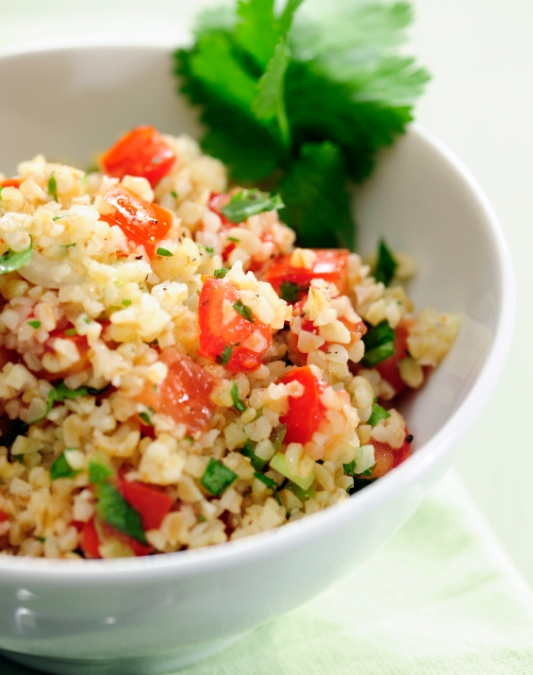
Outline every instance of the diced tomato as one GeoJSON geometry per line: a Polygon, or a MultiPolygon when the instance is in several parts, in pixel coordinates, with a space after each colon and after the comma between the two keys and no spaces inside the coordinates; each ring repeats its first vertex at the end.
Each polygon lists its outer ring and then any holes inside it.
{"type": "Polygon", "coordinates": [[[349,251],[342,249],[314,249],[317,257],[311,269],[295,267],[290,265],[291,254],[281,255],[273,259],[266,273],[266,280],[272,284],[278,295],[281,295],[282,282],[295,284],[301,289],[301,293],[305,293],[309,287],[312,280],[320,278],[336,285],[339,291],[343,292],[346,282],[346,269],[349,251]]]}
{"type": "Polygon", "coordinates": [[[377,478],[381,477],[400,464],[408,458],[410,454],[410,447],[412,438],[406,429],[405,434],[405,440],[402,446],[398,449],[394,449],[387,444],[376,441],[372,439],[370,442],[374,446],[375,456],[375,465],[370,478],[377,478]]]}
{"type": "Polygon", "coordinates": [[[236,244],[233,242],[229,242],[224,248],[222,252],[222,258],[225,264],[228,260],[229,256],[234,249],[236,248],[236,244]]]}
{"type": "Polygon", "coordinates": [[[138,482],[130,482],[121,478],[119,485],[119,490],[124,498],[139,514],[141,518],[144,530],[159,529],[164,518],[170,511],[173,501],[167,494],[157,487],[138,482]]]}
{"type": "Polygon", "coordinates": [[[2,510],[0,510],[0,523],[6,521],[8,517],[6,513],[2,510]]]}
{"type": "Polygon", "coordinates": [[[156,129],[148,125],[144,125],[131,130],[115,143],[101,158],[101,162],[104,172],[109,175],[121,179],[127,175],[147,178],[152,188],[166,175],[170,172],[176,160],[175,154],[156,129]]]}
{"type": "Polygon", "coordinates": [[[105,196],[105,201],[114,208],[113,212],[99,217],[111,225],[118,225],[131,242],[137,245],[143,245],[149,257],[153,257],[156,249],[156,243],[165,237],[172,224],[171,214],[165,209],[156,204],[148,202],[121,186],[115,185],[105,196]]]}
{"type": "Polygon", "coordinates": [[[83,528],[82,534],[81,547],[86,558],[101,558],[99,550],[100,543],[97,531],[96,530],[94,516],[90,521],[86,522],[83,528]]]}
{"type": "Polygon", "coordinates": [[[138,399],[142,403],[153,408],[157,412],[170,416],[178,423],[184,423],[189,433],[194,433],[206,429],[216,407],[210,396],[215,380],[205,369],[195,363],[192,359],[173,348],[169,348],[162,352],[161,359],[168,367],[168,373],[164,381],[156,388],[148,383],[138,399]]]}
{"type": "Polygon", "coordinates": [[[280,423],[288,426],[284,441],[286,443],[296,442],[304,444],[310,441],[326,416],[326,408],[319,398],[326,388],[326,383],[317,378],[309,366],[304,366],[295,369],[282,377],[278,382],[286,384],[296,381],[303,385],[304,391],[302,397],[288,397],[289,405],[286,415],[280,417],[280,423]]]}
{"type": "Polygon", "coordinates": [[[237,287],[230,280],[207,277],[205,281],[200,295],[198,316],[200,335],[200,354],[215,361],[221,359],[226,348],[231,348],[231,355],[225,367],[231,372],[251,372],[260,367],[263,355],[272,344],[272,332],[269,326],[256,319],[252,322],[243,317],[236,311],[230,309],[231,315],[227,318],[225,307],[231,307],[240,297],[237,287]],[[247,340],[253,340],[257,338],[257,351],[245,345],[247,340]]]}
{"type": "Polygon", "coordinates": [[[375,368],[380,373],[381,377],[389,383],[394,390],[396,395],[400,394],[406,387],[406,385],[400,376],[398,368],[399,362],[408,356],[407,343],[407,339],[412,320],[404,320],[399,324],[395,330],[394,345],[394,354],[376,365],[375,368]]]}
{"type": "Polygon", "coordinates": [[[19,188],[22,182],[22,179],[10,178],[12,179],[6,179],[0,182],[0,187],[4,188],[8,187],[12,187],[19,188]]]}

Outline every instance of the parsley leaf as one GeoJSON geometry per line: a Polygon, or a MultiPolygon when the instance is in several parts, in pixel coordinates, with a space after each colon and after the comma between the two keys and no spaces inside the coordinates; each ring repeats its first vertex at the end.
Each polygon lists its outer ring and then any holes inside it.
{"type": "Polygon", "coordinates": [[[218,460],[211,457],[205,471],[200,480],[201,483],[209,493],[214,496],[218,496],[221,494],[237,479],[238,475],[218,460]]]}
{"type": "Polygon", "coordinates": [[[277,489],[277,485],[274,480],[266,476],[258,471],[254,471],[254,477],[263,482],[266,486],[272,490],[275,499],[281,506],[281,500],[278,494],[277,489]]]}
{"type": "Polygon", "coordinates": [[[109,525],[113,527],[117,530],[133,538],[146,546],[148,543],[145,536],[141,518],[139,514],[122,496],[116,487],[110,482],[103,481],[95,484],[95,492],[97,500],[96,507],[96,511],[99,517],[109,525]]]}
{"type": "Polygon", "coordinates": [[[233,349],[233,346],[226,345],[221,355],[217,356],[216,359],[217,363],[223,366],[227,365],[231,357],[233,349]]]}
{"type": "Polygon", "coordinates": [[[249,322],[254,323],[253,313],[249,306],[243,304],[241,300],[237,300],[237,301],[233,303],[233,308],[244,318],[249,322]]]}
{"type": "Polygon", "coordinates": [[[163,257],[172,257],[175,255],[167,249],[166,249],[162,247],[158,247],[156,251],[156,255],[163,257]]]}
{"type": "Polygon", "coordinates": [[[50,476],[51,480],[55,480],[59,478],[70,478],[74,477],[80,473],[80,470],[73,470],[70,466],[63,452],[53,463],[50,469],[50,476]]]}
{"type": "Polygon", "coordinates": [[[57,186],[57,182],[53,171],[47,183],[47,188],[49,193],[53,198],[57,203],[58,201],[57,186]]]}
{"type": "Polygon", "coordinates": [[[378,253],[378,257],[375,270],[373,275],[377,282],[381,282],[386,286],[388,286],[394,276],[398,264],[393,255],[382,238],[379,240],[378,253]]]}
{"type": "Polygon", "coordinates": [[[283,280],[280,285],[280,297],[288,303],[293,304],[299,301],[303,293],[307,292],[307,288],[299,285],[293,282],[283,280]]]}
{"type": "Polygon", "coordinates": [[[231,395],[234,407],[240,412],[245,412],[246,408],[244,404],[240,399],[237,385],[235,381],[232,381],[231,395]]]}
{"type": "Polygon", "coordinates": [[[225,277],[228,271],[228,270],[224,268],[220,268],[215,270],[214,269],[213,275],[216,279],[220,279],[225,277]]]}
{"type": "Polygon", "coordinates": [[[18,252],[9,251],[0,257],[0,275],[7,274],[26,266],[30,263],[32,255],[32,244],[24,251],[18,252]]]}
{"type": "Polygon", "coordinates": [[[262,471],[266,465],[268,461],[262,459],[256,455],[254,451],[257,443],[248,439],[247,439],[245,444],[241,450],[242,454],[247,457],[250,458],[252,466],[258,471],[262,471]]]}
{"type": "Polygon", "coordinates": [[[369,329],[362,339],[365,345],[365,354],[360,363],[366,367],[373,367],[382,361],[394,354],[394,331],[390,326],[386,319],[376,326],[369,329]]]}
{"type": "Polygon", "coordinates": [[[375,426],[378,422],[382,420],[390,417],[390,413],[385,409],[378,404],[374,402],[372,405],[372,412],[370,417],[366,423],[371,426],[375,426]]]}
{"type": "Polygon", "coordinates": [[[29,320],[31,321],[27,321],[28,325],[29,325],[36,330],[41,326],[41,322],[37,320],[29,320]]]}
{"type": "Polygon", "coordinates": [[[346,187],[346,176],[343,156],[338,146],[328,141],[321,143],[307,143],[301,147],[299,159],[295,160],[278,186],[279,191],[286,206],[283,219],[297,231],[300,246],[312,248],[326,248],[338,246],[352,248],[355,231],[351,216],[350,200],[346,187]]]}
{"type": "Polygon", "coordinates": [[[233,195],[228,203],[222,209],[222,214],[229,220],[234,223],[240,223],[245,220],[250,216],[266,211],[283,208],[284,204],[278,194],[271,197],[268,193],[263,193],[258,190],[242,190],[233,195]]]}

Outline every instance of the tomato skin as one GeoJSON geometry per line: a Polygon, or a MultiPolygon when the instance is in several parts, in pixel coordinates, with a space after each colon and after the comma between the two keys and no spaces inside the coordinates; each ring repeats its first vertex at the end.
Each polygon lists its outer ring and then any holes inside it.
{"type": "Polygon", "coordinates": [[[237,287],[230,280],[207,277],[205,281],[200,295],[198,315],[199,326],[200,354],[215,361],[222,355],[226,347],[233,347],[230,358],[225,368],[231,372],[250,372],[258,369],[262,362],[262,356],[272,344],[272,332],[269,326],[255,319],[253,323],[243,317],[235,311],[235,316],[228,321],[224,317],[224,303],[234,304],[240,297],[237,287]],[[263,338],[264,348],[259,352],[253,351],[242,344],[257,330],[263,338]]]}
{"type": "Polygon", "coordinates": [[[295,284],[301,287],[303,292],[307,291],[313,279],[321,278],[330,283],[334,283],[342,293],[346,284],[346,269],[349,251],[342,249],[313,249],[317,256],[315,263],[311,269],[293,267],[290,263],[292,253],[280,255],[273,259],[266,273],[266,279],[273,287],[280,296],[282,282],[287,282],[295,284]]]}
{"type": "Polygon", "coordinates": [[[0,510],[0,523],[1,523],[6,521],[8,517],[6,513],[2,510],[0,510]]]}
{"type": "Polygon", "coordinates": [[[395,330],[394,345],[394,354],[376,365],[375,368],[384,380],[388,382],[394,390],[396,395],[400,394],[406,387],[405,383],[401,378],[399,372],[398,365],[401,360],[409,356],[407,348],[407,340],[411,323],[410,321],[402,321],[395,330]]]}
{"type": "Polygon", "coordinates": [[[85,557],[90,558],[97,559],[101,558],[99,550],[100,543],[97,531],[95,525],[94,516],[92,519],[84,524],[82,531],[81,547],[85,557]]]}
{"type": "Polygon", "coordinates": [[[287,431],[283,443],[290,443],[295,442],[304,444],[310,441],[324,419],[326,412],[326,408],[321,401],[320,397],[327,385],[316,377],[308,365],[292,370],[281,378],[278,383],[288,384],[294,381],[299,382],[305,388],[302,397],[288,397],[289,405],[286,415],[280,417],[280,423],[287,425],[287,431]]]}
{"type": "Polygon", "coordinates": [[[405,461],[409,457],[411,453],[410,447],[412,438],[409,434],[407,428],[405,431],[405,439],[403,445],[396,450],[387,444],[371,439],[371,443],[374,447],[376,464],[369,478],[380,478],[394,468],[405,461]]]}
{"type": "Polygon", "coordinates": [[[100,159],[104,172],[110,176],[121,179],[127,175],[146,178],[153,188],[161,179],[170,172],[176,160],[176,156],[156,129],[147,125],[142,125],[128,132],[113,145],[100,159]]]}
{"type": "Polygon", "coordinates": [[[208,208],[212,211],[216,213],[220,217],[222,226],[227,229],[229,229],[236,226],[236,224],[232,222],[225,217],[222,212],[222,208],[228,204],[231,199],[231,195],[227,193],[221,193],[219,194],[211,193],[209,199],[208,204],[208,208]]]}
{"type": "Polygon", "coordinates": [[[134,481],[130,482],[122,478],[119,483],[119,491],[124,498],[139,514],[141,518],[144,530],[159,529],[164,518],[169,512],[174,501],[168,495],[157,488],[157,487],[134,481]]]}
{"type": "Polygon", "coordinates": [[[184,423],[189,433],[201,432],[206,429],[216,407],[210,396],[215,380],[205,369],[195,363],[192,359],[173,348],[169,348],[162,352],[161,359],[168,367],[168,374],[164,381],[155,390],[153,385],[147,384],[138,399],[142,403],[153,408],[157,412],[170,416],[178,423],[184,423]]]}
{"type": "Polygon", "coordinates": [[[18,189],[22,183],[22,179],[10,178],[12,179],[6,179],[2,181],[0,181],[0,187],[4,188],[9,187],[14,187],[18,189]]]}
{"type": "Polygon", "coordinates": [[[113,207],[113,211],[109,214],[100,215],[100,219],[110,224],[119,226],[128,239],[136,245],[143,245],[149,257],[153,257],[156,249],[156,243],[165,237],[172,224],[172,216],[167,210],[156,204],[146,201],[120,185],[116,185],[108,191],[104,199],[109,205],[113,207]]]}

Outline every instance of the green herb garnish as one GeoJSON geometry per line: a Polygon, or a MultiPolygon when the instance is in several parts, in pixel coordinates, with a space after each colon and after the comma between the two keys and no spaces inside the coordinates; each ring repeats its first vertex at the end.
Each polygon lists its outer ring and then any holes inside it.
{"type": "Polygon", "coordinates": [[[299,301],[302,296],[308,289],[293,282],[287,281],[282,281],[280,287],[280,297],[288,303],[293,304],[299,301]]]}
{"type": "Polygon", "coordinates": [[[207,491],[214,496],[218,496],[221,494],[237,479],[238,475],[219,461],[213,458],[210,458],[208,465],[200,481],[207,491]]]}
{"type": "Polygon", "coordinates": [[[174,190],[173,191],[172,189],[171,194],[175,199],[178,199],[178,193],[174,190]]]}
{"type": "Polygon", "coordinates": [[[370,417],[366,423],[371,426],[375,426],[380,420],[385,419],[390,417],[390,413],[378,404],[374,402],[372,405],[372,412],[370,417]]]}
{"type": "Polygon", "coordinates": [[[233,379],[232,383],[231,394],[234,407],[240,412],[245,412],[246,408],[244,404],[240,399],[237,384],[233,379]]]}
{"type": "Polygon", "coordinates": [[[249,322],[254,323],[254,320],[251,308],[248,306],[243,304],[240,299],[233,303],[233,308],[244,318],[249,322]]]}
{"type": "Polygon", "coordinates": [[[228,236],[227,239],[229,241],[236,243],[240,242],[240,239],[234,237],[228,236]]]}
{"type": "Polygon", "coordinates": [[[250,458],[252,466],[258,471],[262,471],[267,464],[266,460],[264,460],[257,456],[254,451],[257,443],[250,440],[252,439],[247,439],[245,444],[241,451],[243,455],[250,458]]]}
{"type": "Polygon", "coordinates": [[[41,322],[37,320],[31,320],[27,322],[31,327],[37,330],[41,325],[41,322]]]}
{"type": "Polygon", "coordinates": [[[228,271],[228,270],[223,268],[219,268],[219,269],[214,270],[213,275],[215,278],[220,279],[225,277],[228,271]]]}
{"type": "MultiPolygon", "coordinates": [[[[239,0],[234,10],[216,7],[199,15],[193,46],[176,52],[176,69],[182,92],[202,110],[201,121],[206,131],[201,141],[204,150],[224,161],[237,184],[263,181],[280,196],[286,207],[282,219],[297,230],[301,246],[328,247],[338,245],[351,246],[354,232],[347,181],[361,182],[371,172],[378,149],[391,144],[412,118],[411,111],[429,76],[401,51],[406,29],[412,18],[412,10],[406,2],[331,3],[320,16],[293,16],[303,0],[288,0],[279,13],[274,0],[239,0]]],[[[250,214],[231,214],[239,222],[250,214]]]]}
{"type": "Polygon", "coordinates": [[[78,335],[76,328],[71,328],[66,330],[65,331],[65,336],[68,337],[73,337],[78,335]]]}
{"type": "Polygon", "coordinates": [[[91,461],[88,466],[89,480],[90,483],[95,484],[108,480],[114,476],[114,472],[107,467],[97,462],[91,461]]]}
{"type": "Polygon", "coordinates": [[[128,299],[123,299],[121,303],[124,307],[129,307],[132,303],[132,301],[128,299]]]}
{"type": "Polygon", "coordinates": [[[277,484],[270,478],[266,476],[258,471],[254,471],[254,477],[261,481],[268,487],[273,491],[273,495],[277,502],[281,505],[282,503],[277,491],[277,484]]]}
{"type": "Polygon", "coordinates": [[[150,417],[147,412],[141,412],[140,411],[139,416],[144,423],[152,427],[154,426],[153,422],[152,422],[150,417]]]}
{"type": "Polygon", "coordinates": [[[156,254],[163,257],[173,257],[174,255],[173,253],[166,249],[162,247],[158,247],[156,250],[156,254]]]}
{"type": "Polygon", "coordinates": [[[362,339],[365,345],[365,353],[361,363],[366,367],[373,367],[382,361],[394,354],[394,338],[395,334],[393,329],[389,325],[388,321],[384,320],[376,326],[369,329],[362,339]]]}
{"type": "Polygon", "coordinates": [[[386,286],[388,286],[393,278],[398,265],[397,262],[383,239],[380,239],[378,249],[378,257],[374,273],[374,277],[377,282],[381,282],[386,286]]]}
{"type": "Polygon", "coordinates": [[[74,477],[81,472],[78,470],[73,470],[70,466],[63,452],[53,463],[50,470],[50,476],[53,481],[59,478],[70,478],[74,477]]]}
{"type": "Polygon", "coordinates": [[[227,365],[231,357],[233,349],[233,346],[226,345],[221,355],[217,356],[216,359],[217,363],[223,366],[227,365]]]}
{"type": "Polygon", "coordinates": [[[356,462],[355,459],[350,462],[346,464],[343,464],[343,470],[345,475],[352,476],[354,475],[356,466],[356,462]]]}
{"type": "Polygon", "coordinates": [[[28,265],[30,263],[32,255],[32,245],[30,244],[29,248],[20,252],[9,251],[0,257],[0,275],[10,273],[28,265]]]}
{"type": "Polygon", "coordinates": [[[276,427],[271,434],[270,439],[276,451],[280,448],[287,432],[287,425],[281,425],[276,427]]]}
{"type": "Polygon", "coordinates": [[[232,196],[230,200],[222,209],[222,214],[230,221],[237,224],[245,220],[251,216],[266,211],[283,208],[284,205],[279,195],[271,196],[267,193],[263,193],[255,189],[253,190],[242,190],[232,196]]]}
{"type": "Polygon", "coordinates": [[[55,176],[53,171],[48,181],[47,188],[49,193],[53,198],[57,203],[59,201],[57,191],[57,182],[55,176]]]}
{"type": "Polygon", "coordinates": [[[97,500],[96,507],[96,511],[99,517],[110,526],[123,533],[133,538],[142,544],[147,545],[148,542],[145,536],[141,518],[139,514],[122,496],[116,487],[109,482],[103,481],[95,484],[95,493],[97,500]]]}

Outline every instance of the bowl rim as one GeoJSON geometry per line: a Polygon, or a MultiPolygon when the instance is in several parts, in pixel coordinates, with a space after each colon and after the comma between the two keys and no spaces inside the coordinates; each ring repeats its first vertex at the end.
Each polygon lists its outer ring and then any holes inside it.
{"type": "MultiPolygon", "coordinates": [[[[209,547],[138,558],[95,560],[61,560],[0,555],[0,574],[4,577],[25,575],[40,576],[49,581],[94,579],[115,581],[140,574],[147,576],[167,573],[184,576],[225,568],[237,564],[251,564],[259,558],[274,557],[279,553],[301,547],[326,534],[363,518],[381,502],[392,500],[407,487],[415,482],[453,448],[484,407],[500,376],[510,348],[515,314],[515,284],[511,254],[501,225],[494,210],[473,175],[452,151],[421,124],[411,123],[405,134],[415,136],[455,173],[479,208],[499,255],[499,269],[495,270],[500,279],[501,294],[496,313],[496,328],[489,353],[479,375],[458,410],[454,412],[438,432],[404,463],[357,494],[357,499],[347,499],[324,510],[278,528],[209,547]]],[[[50,52],[129,48],[169,54],[177,48],[177,44],[159,43],[153,40],[95,36],[83,39],[50,39],[0,49],[0,61],[50,52]]]]}

